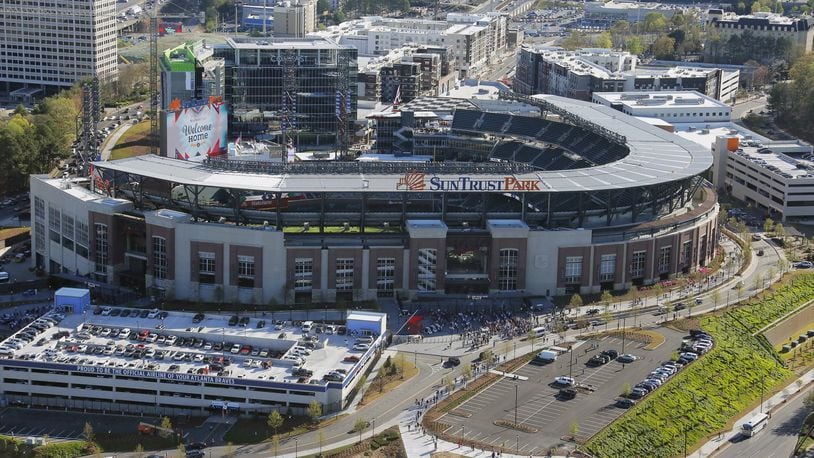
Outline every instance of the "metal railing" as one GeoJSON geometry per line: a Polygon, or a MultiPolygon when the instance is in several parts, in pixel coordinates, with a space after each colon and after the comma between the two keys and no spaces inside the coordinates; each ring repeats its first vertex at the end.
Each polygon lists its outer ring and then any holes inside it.
{"type": "Polygon", "coordinates": [[[460,174],[469,175],[486,174],[499,175],[523,173],[531,173],[536,170],[533,166],[523,163],[493,162],[480,162],[474,163],[462,162],[321,162],[272,163],[255,161],[235,161],[222,159],[210,158],[201,163],[203,167],[212,169],[251,173],[276,175],[291,174],[327,174],[331,175],[352,174],[402,174],[408,172],[434,174],[460,174]]]}

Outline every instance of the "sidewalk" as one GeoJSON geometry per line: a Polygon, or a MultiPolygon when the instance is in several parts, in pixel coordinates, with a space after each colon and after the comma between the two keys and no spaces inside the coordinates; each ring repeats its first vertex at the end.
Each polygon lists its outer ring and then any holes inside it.
{"type": "MultiPolygon", "coordinates": [[[[687,456],[694,458],[702,458],[710,456],[721,447],[740,434],[741,425],[747,421],[752,417],[760,413],[762,407],[758,407],[737,419],[734,423],[732,429],[724,433],[719,437],[714,438],[710,440],[693,453],[687,456]]],[[[802,390],[806,389],[808,384],[814,381],[814,368],[778,393],[763,402],[763,410],[771,416],[771,412],[776,408],[781,406],[786,400],[802,390]]]]}

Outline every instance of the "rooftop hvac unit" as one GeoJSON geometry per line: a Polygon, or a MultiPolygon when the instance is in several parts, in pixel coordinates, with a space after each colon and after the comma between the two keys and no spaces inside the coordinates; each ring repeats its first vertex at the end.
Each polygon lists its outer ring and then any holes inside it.
{"type": "Polygon", "coordinates": [[[702,130],[701,133],[702,134],[709,134],[709,129],[706,129],[706,128],[702,130]]]}

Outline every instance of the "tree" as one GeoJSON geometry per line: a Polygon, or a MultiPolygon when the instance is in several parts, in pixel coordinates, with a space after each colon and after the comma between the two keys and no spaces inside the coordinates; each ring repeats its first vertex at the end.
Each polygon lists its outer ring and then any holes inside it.
{"type": "Polygon", "coordinates": [[[771,233],[774,227],[774,221],[770,218],[766,218],[763,225],[763,231],[766,233],[771,233]]]}
{"type": "Polygon", "coordinates": [[[134,450],[134,452],[133,452],[136,456],[136,458],[142,458],[144,455],[144,447],[139,443],[134,450]]]}
{"type": "Polygon", "coordinates": [[[579,294],[577,293],[578,294],[573,294],[570,300],[569,305],[570,308],[577,308],[582,306],[583,304],[583,300],[579,294]]]}
{"type": "Polygon", "coordinates": [[[369,423],[365,419],[361,418],[359,418],[355,421],[353,431],[359,433],[359,441],[361,444],[362,438],[362,432],[367,428],[369,423]]]}
{"type": "Polygon", "coordinates": [[[530,342],[532,347],[532,351],[534,351],[534,346],[537,339],[537,332],[533,329],[531,329],[527,334],[527,338],[530,342]]]}
{"type": "Polygon", "coordinates": [[[609,290],[604,290],[601,295],[600,297],[600,301],[604,304],[606,308],[610,305],[613,300],[613,297],[609,290]]]}
{"type": "Polygon", "coordinates": [[[313,423],[317,423],[323,412],[322,406],[317,400],[313,400],[309,405],[308,414],[310,418],[313,423]]]}
{"type": "Polygon", "coordinates": [[[812,391],[808,393],[803,401],[804,405],[809,412],[814,412],[814,391],[812,391]]]}
{"type": "Polygon", "coordinates": [[[95,435],[94,430],[90,422],[85,422],[82,435],[83,439],[87,442],[93,442],[95,438],[95,435]]]}
{"type": "Polygon", "coordinates": [[[777,223],[775,226],[774,231],[775,235],[785,242],[785,237],[787,236],[787,232],[784,227],[782,223],[777,223]]]}
{"type": "Polygon", "coordinates": [[[640,37],[636,36],[631,36],[625,40],[625,49],[632,54],[639,55],[643,53],[645,48],[640,37]]]}
{"type": "Polygon", "coordinates": [[[629,396],[632,390],[631,385],[629,382],[625,382],[622,386],[622,392],[623,396],[629,396]]]}
{"type": "Polygon", "coordinates": [[[570,433],[574,438],[576,441],[576,437],[580,430],[579,425],[577,421],[573,421],[570,425],[569,427],[569,431],[570,433]]]}
{"type": "Polygon", "coordinates": [[[663,289],[664,289],[660,282],[656,282],[652,288],[657,300],[657,304],[658,306],[660,300],[663,293],[663,289]]]}
{"type": "Polygon", "coordinates": [[[648,32],[661,32],[665,30],[667,26],[667,20],[665,16],[661,13],[651,12],[646,15],[643,22],[645,31],[648,32]]]}
{"type": "Polygon", "coordinates": [[[657,58],[662,59],[673,59],[675,52],[675,46],[676,40],[673,38],[665,35],[661,35],[651,46],[652,54],[657,58]]]}
{"type": "Polygon", "coordinates": [[[186,456],[186,448],[184,443],[180,442],[177,447],[177,454],[178,458],[185,458],[186,456]]]}
{"type": "Polygon", "coordinates": [[[586,34],[582,32],[578,31],[572,31],[570,35],[561,41],[560,45],[567,50],[573,50],[589,46],[590,44],[590,40],[586,34]]]}
{"type": "Polygon", "coordinates": [[[470,364],[464,364],[461,369],[461,374],[465,380],[470,380],[473,374],[472,368],[470,364]]]}
{"type": "Polygon", "coordinates": [[[613,48],[613,43],[612,36],[610,32],[607,31],[600,34],[594,41],[594,46],[598,48],[613,48]]]}
{"type": "Polygon", "coordinates": [[[406,366],[406,359],[405,354],[400,352],[396,356],[394,363],[396,370],[402,380],[404,377],[404,370],[406,366]]]}
{"type": "Polygon", "coordinates": [[[492,364],[494,363],[495,357],[493,352],[491,349],[487,349],[482,352],[481,357],[481,362],[487,366],[487,367],[492,364]]]}
{"type": "Polygon", "coordinates": [[[717,288],[712,291],[712,292],[711,296],[713,300],[714,304],[714,309],[716,309],[717,305],[721,298],[721,294],[718,288],[717,288]]]}
{"type": "Polygon", "coordinates": [[[267,422],[268,426],[273,429],[273,435],[276,436],[278,431],[278,428],[282,426],[284,422],[282,415],[276,410],[274,410],[268,415],[267,422]]]}
{"type": "Polygon", "coordinates": [[[173,426],[169,417],[165,416],[164,416],[161,421],[160,427],[168,430],[172,430],[173,426]]]}

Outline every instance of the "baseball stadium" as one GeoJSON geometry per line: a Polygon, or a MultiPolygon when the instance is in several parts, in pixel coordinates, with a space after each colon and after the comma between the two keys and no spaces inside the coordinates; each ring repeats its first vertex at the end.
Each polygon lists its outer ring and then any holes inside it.
{"type": "Polygon", "coordinates": [[[713,161],[708,149],[612,108],[545,94],[516,101],[539,107],[539,117],[458,108],[448,120],[406,133],[415,141],[428,139],[443,147],[425,160],[350,161],[264,162],[210,158],[199,163],[152,155],[95,163],[90,178],[72,180],[33,176],[31,182],[35,261],[47,271],[69,273],[181,299],[295,303],[349,301],[386,296],[494,295],[523,296],[586,293],[648,284],[691,272],[711,261],[717,240],[717,196],[704,178],[713,161]]]}

